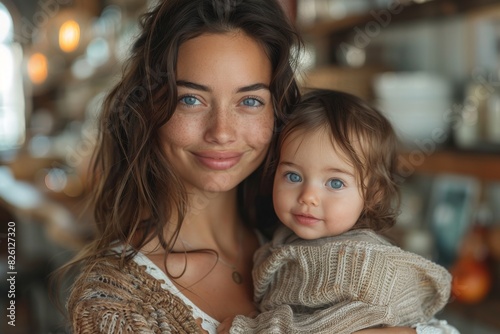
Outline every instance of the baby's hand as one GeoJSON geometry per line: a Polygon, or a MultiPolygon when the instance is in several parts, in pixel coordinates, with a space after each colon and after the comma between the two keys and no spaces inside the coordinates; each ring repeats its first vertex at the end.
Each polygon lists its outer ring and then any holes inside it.
{"type": "Polygon", "coordinates": [[[217,333],[220,334],[229,334],[229,333],[234,317],[229,317],[225,319],[224,319],[217,328],[217,333]]]}

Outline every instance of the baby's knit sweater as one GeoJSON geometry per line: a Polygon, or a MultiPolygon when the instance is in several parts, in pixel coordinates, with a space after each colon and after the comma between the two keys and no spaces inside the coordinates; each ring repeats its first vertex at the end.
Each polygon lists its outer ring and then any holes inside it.
{"type": "MultiPolygon", "coordinates": [[[[149,333],[176,334],[199,333],[200,329],[192,315],[192,310],[187,306],[176,296],[161,287],[161,282],[146,273],[145,268],[132,261],[128,261],[123,268],[119,268],[117,259],[110,257],[99,262],[92,267],[88,275],[81,275],[74,284],[67,305],[74,334],[149,333]]],[[[89,268],[82,268],[84,272],[89,268]]]]}
{"type": "Polygon", "coordinates": [[[300,239],[287,228],[282,227],[276,233],[272,241],[260,249],[256,254],[253,274],[255,300],[260,306],[261,313],[254,319],[238,315],[233,322],[230,333],[334,333],[338,334],[349,333],[366,328],[380,326],[408,326],[430,321],[434,315],[446,305],[449,297],[451,285],[451,276],[446,269],[422,257],[392,245],[370,230],[357,230],[348,232],[340,236],[311,240],[300,239]]]}

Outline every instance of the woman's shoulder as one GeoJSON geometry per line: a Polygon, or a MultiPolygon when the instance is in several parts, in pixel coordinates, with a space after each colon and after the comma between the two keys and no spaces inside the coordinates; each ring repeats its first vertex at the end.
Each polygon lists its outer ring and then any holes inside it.
{"type": "Polygon", "coordinates": [[[71,289],[71,297],[74,294],[80,295],[78,299],[97,299],[105,296],[107,291],[111,294],[116,294],[125,296],[133,292],[133,286],[145,278],[145,272],[140,267],[136,265],[134,261],[127,261],[121,266],[119,259],[110,256],[106,256],[92,263],[87,263],[83,265],[80,271],[80,275],[76,279],[71,289]]]}
{"type": "Polygon", "coordinates": [[[110,307],[117,307],[116,303],[122,305],[127,301],[135,300],[135,303],[145,299],[149,293],[147,291],[153,291],[161,287],[159,283],[157,284],[152,280],[147,277],[145,272],[133,261],[127,261],[124,265],[120,265],[119,260],[112,257],[104,257],[93,263],[86,264],[81,268],[81,272],[74,282],[71,288],[67,304],[69,313],[74,313],[74,309],[89,302],[89,305],[101,304],[101,308],[107,305],[110,307]]]}
{"type": "Polygon", "coordinates": [[[161,326],[178,327],[187,332],[196,332],[198,328],[192,316],[191,309],[175,296],[168,291],[163,289],[160,281],[148,274],[143,266],[139,266],[135,261],[130,260],[121,265],[119,259],[112,257],[106,257],[92,264],[87,264],[82,268],[82,272],[73,284],[67,304],[68,311],[73,328],[77,333],[79,328],[117,328],[118,324],[129,327],[134,332],[140,332],[161,326]],[[156,319],[153,323],[150,319],[156,319]]]}

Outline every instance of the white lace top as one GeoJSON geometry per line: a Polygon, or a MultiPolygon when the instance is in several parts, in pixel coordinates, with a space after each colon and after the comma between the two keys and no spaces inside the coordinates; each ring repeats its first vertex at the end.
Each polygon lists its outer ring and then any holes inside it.
{"type": "Polygon", "coordinates": [[[193,318],[201,320],[201,325],[204,330],[211,334],[216,334],[219,322],[203,311],[198,307],[189,299],[185,296],[179,290],[173,283],[167,275],[146,256],[139,252],[133,259],[138,265],[146,267],[146,272],[155,278],[160,281],[166,282],[160,285],[166,290],[179,297],[184,303],[192,308],[193,312],[193,318]]]}

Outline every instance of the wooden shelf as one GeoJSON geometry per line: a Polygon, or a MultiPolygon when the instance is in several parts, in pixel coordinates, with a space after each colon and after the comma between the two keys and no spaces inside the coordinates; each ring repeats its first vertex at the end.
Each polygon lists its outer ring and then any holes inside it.
{"type": "Polygon", "coordinates": [[[498,0],[429,0],[420,4],[410,0],[398,2],[400,7],[396,7],[392,13],[386,8],[373,9],[368,13],[360,15],[353,15],[337,20],[325,20],[299,27],[304,35],[323,36],[351,32],[354,27],[366,24],[373,22],[380,25],[381,24],[377,19],[376,15],[380,16],[382,12],[388,13],[390,17],[384,17],[383,20],[388,20],[387,24],[391,24],[397,22],[406,22],[419,19],[425,19],[450,16],[473,11],[492,5],[498,5],[498,0]]]}
{"type": "Polygon", "coordinates": [[[302,32],[307,35],[323,36],[325,35],[337,33],[354,27],[361,24],[367,23],[373,17],[369,14],[365,14],[363,15],[355,15],[336,20],[320,21],[313,24],[307,26],[299,27],[302,32]]]}
{"type": "Polygon", "coordinates": [[[411,164],[415,171],[419,173],[440,174],[445,173],[460,174],[472,176],[484,181],[500,181],[500,153],[480,153],[456,151],[437,151],[431,154],[426,154],[421,151],[416,150],[403,154],[401,157],[405,162],[411,164]]]}

